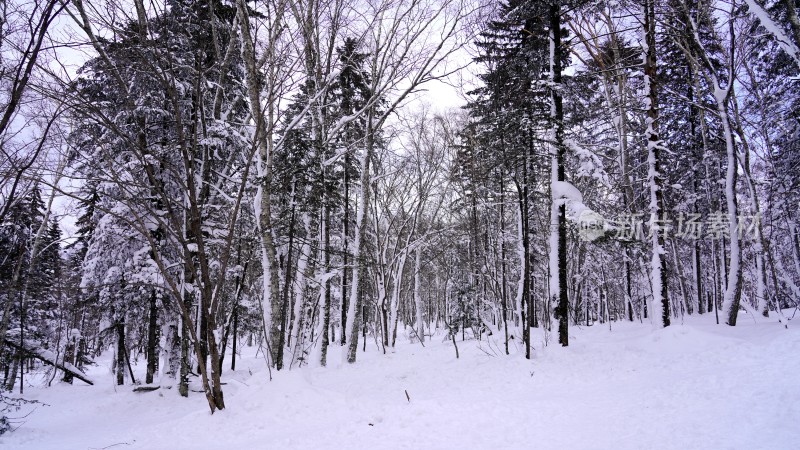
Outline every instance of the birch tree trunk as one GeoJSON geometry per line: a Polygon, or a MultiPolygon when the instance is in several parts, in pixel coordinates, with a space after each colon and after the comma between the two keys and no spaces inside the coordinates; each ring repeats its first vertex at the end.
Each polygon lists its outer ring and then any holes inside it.
{"type": "MultiPolygon", "coordinates": [[[[260,181],[254,204],[257,215],[257,224],[262,244],[263,290],[263,304],[265,333],[270,350],[271,364],[275,364],[278,356],[278,343],[280,339],[280,324],[278,320],[281,304],[277,256],[274,243],[271,216],[272,144],[268,133],[272,128],[275,89],[268,89],[267,112],[265,117],[260,96],[261,91],[258,80],[260,76],[257,68],[253,37],[251,32],[247,5],[243,0],[237,0],[236,4],[242,41],[242,54],[245,71],[245,79],[250,110],[255,124],[255,138],[258,149],[258,174],[260,181]]],[[[276,40],[281,28],[278,24],[275,31],[270,30],[271,45],[276,40]]],[[[280,23],[282,11],[279,9],[278,16],[273,19],[275,23],[280,23]]],[[[271,46],[266,52],[272,51],[271,46]]]]}
{"type": "Polygon", "coordinates": [[[366,231],[366,209],[369,203],[370,187],[370,162],[374,154],[373,113],[370,109],[367,118],[367,132],[365,150],[361,163],[360,189],[354,234],[353,259],[354,264],[348,312],[346,331],[348,336],[347,362],[355,363],[358,347],[358,342],[363,310],[363,289],[361,281],[362,274],[365,270],[362,256],[365,250],[364,232],[366,231]]]}
{"type": "Polygon", "coordinates": [[[422,246],[418,244],[415,249],[414,299],[416,311],[416,333],[421,343],[424,343],[424,329],[423,304],[420,290],[421,288],[421,276],[422,246]]]}
{"type": "MultiPolygon", "coordinates": [[[[480,10],[470,10],[462,3],[451,0],[408,2],[400,0],[385,0],[364,5],[369,13],[365,13],[372,31],[364,38],[371,53],[369,66],[370,84],[370,97],[357,115],[366,116],[365,147],[361,162],[361,183],[354,231],[353,262],[350,299],[347,311],[346,333],[349,335],[347,357],[348,362],[355,363],[358,345],[358,335],[362,326],[364,306],[362,279],[366,276],[365,257],[366,221],[370,198],[370,165],[375,153],[376,140],[383,125],[403,102],[424,83],[437,78],[433,71],[464,45],[458,37],[466,18],[480,10]],[[394,96],[389,102],[387,97],[391,92],[394,96]],[[426,45],[432,43],[435,35],[435,44],[426,45]]],[[[333,135],[343,123],[328,131],[333,135]]]]}
{"type": "Polygon", "coordinates": [[[727,80],[724,84],[717,72],[717,66],[711,59],[699,36],[697,21],[689,13],[690,9],[684,2],[682,6],[691,30],[694,46],[697,50],[697,57],[704,66],[708,82],[712,88],[716,109],[722,126],[725,143],[727,162],[725,181],[725,194],[727,210],[730,243],[729,262],[723,300],[723,315],[728,325],[735,327],[740,303],[742,284],[742,275],[738,204],[736,194],[736,188],[738,177],[738,158],[734,135],[729,112],[729,107],[736,78],[734,12],[736,5],[732,4],[727,18],[729,42],[726,57],[727,80]]]}

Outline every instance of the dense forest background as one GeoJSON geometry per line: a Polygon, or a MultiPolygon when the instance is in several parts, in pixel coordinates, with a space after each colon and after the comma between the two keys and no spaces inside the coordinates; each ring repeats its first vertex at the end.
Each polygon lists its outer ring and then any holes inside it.
{"type": "MultiPolygon", "coordinates": [[[[367,348],[385,352],[396,345],[399,330],[423,344],[435,334],[479,339],[489,332],[530,352],[532,344],[568,346],[570,327],[627,320],[668,327],[688,315],[711,314],[719,324],[735,326],[742,315],[779,317],[800,298],[800,4],[795,0],[642,0],[638,1],[510,0],[500,3],[465,0],[272,0],[142,1],[1,0],[0,97],[0,363],[4,391],[24,390],[26,375],[73,383],[101,352],[113,352],[116,384],[150,384],[172,376],[182,397],[189,395],[189,380],[197,380],[212,412],[225,407],[222,378],[242,345],[259,346],[272,369],[326,364],[330,346],[344,346],[350,364],[367,348]],[[466,99],[463,109],[437,109],[428,87],[454,83],[466,99]],[[145,379],[132,379],[137,361],[147,365],[145,379]]],[[[14,408],[22,400],[4,397],[4,408],[14,408]]]]}

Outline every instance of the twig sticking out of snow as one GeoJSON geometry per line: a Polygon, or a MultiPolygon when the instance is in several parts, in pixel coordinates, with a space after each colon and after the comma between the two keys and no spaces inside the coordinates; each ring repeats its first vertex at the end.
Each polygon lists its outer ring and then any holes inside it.
{"type": "Polygon", "coordinates": [[[100,448],[90,448],[90,450],[104,450],[113,447],[121,445],[131,445],[137,441],[133,440],[131,443],[125,442],[123,442],[112,444],[108,446],[100,448]]]}

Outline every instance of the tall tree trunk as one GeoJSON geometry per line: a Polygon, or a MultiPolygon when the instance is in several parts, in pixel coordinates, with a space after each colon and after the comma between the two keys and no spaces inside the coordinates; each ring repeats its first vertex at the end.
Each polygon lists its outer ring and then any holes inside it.
{"type": "Polygon", "coordinates": [[[24,339],[26,312],[25,293],[26,289],[23,289],[23,294],[20,298],[20,350],[18,353],[20,376],[20,387],[19,391],[20,395],[24,393],[24,389],[25,355],[21,350],[24,346],[24,339]]]}
{"type": "Polygon", "coordinates": [[[294,199],[292,199],[292,209],[290,215],[290,221],[288,243],[288,249],[286,261],[286,267],[284,279],[284,285],[283,298],[281,303],[280,316],[280,333],[278,341],[273,343],[277,348],[275,366],[277,370],[281,370],[283,366],[284,349],[286,341],[286,329],[287,317],[289,309],[289,294],[292,283],[291,275],[292,271],[293,245],[295,232],[295,212],[294,199]]]}
{"type": "MultiPolygon", "coordinates": [[[[207,337],[208,347],[208,353],[210,357],[210,365],[211,369],[210,378],[210,392],[208,392],[209,387],[208,376],[206,367],[203,368],[205,372],[200,372],[203,378],[204,389],[206,389],[206,396],[209,401],[213,413],[215,408],[222,410],[225,406],[222,389],[220,356],[215,331],[218,329],[216,321],[216,316],[209,306],[204,310],[208,317],[208,333],[207,337]]],[[[204,290],[205,303],[210,306],[212,293],[210,280],[206,280],[204,290]]]]}
{"type": "Polygon", "coordinates": [[[396,332],[399,319],[399,314],[403,276],[408,254],[408,246],[401,251],[401,255],[393,276],[393,288],[390,306],[389,331],[389,345],[394,348],[396,341],[396,332]]]}
{"type": "Polygon", "coordinates": [[[523,178],[523,186],[517,186],[519,210],[519,230],[521,246],[520,252],[521,264],[519,302],[518,306],[522,329],[522,336],[525,349],[526,358],[530,360],[530,321],[528,315],[528,303],[531,297],[530,292],[530,250],[528,222],[527,180],[523,178]]]}
{"type": "MultiPolygon", "coordinates": [[[[262,266],[264,273],[263,305],[265,333],[273,365],[277,361],[278,343],[280,339],[280,328],[279,317],[281,305],[277,255],[272,234],[271,205],[271,195],[273,143],[269,136],[274,120],[275,90],[269,88],[266,110],[262,106],[259,78],[260,74],[256,66],[254,42],[250,28],[248,8],[244,0],[237,0],[236,4],[242,42],[242,50],[248,99],[251,114],[256,125],[255,138],[258,149],[257,174],[260,180],[256,197],[254,201],[257,223],[262,245],[262,266]]],[[[271,46],[276,44],[277,36],[271,36],[268,52],[275,51],[271,46]]],[[[280,17],[274,17],[275,22],[280,24],[280,17]]]]}
{"type": "MultiPolygon", "coordinates": [[[[690,9],[684,1],[682,6],[691,29],[689,34],[693,40],[693,45],[697,50],[697,57],[704,66],[708,83],[711,87],[725,142],[727,161],[725,181],[725,194],[727,207],[730,244],[729,263],[723,301],[723,315],[728,325],[735,326],[740,304],[742,281],[741,253],[738,218],[738,205],[736,195],[736,188],[738,176],[738,156],[729,111],[729,107],[736,77],[736,36],[734,24],[734,17],[736,5],[732,4],[728,16],[728,53],[726,57],[727,71],[725,84],[718,73],[718,65],[707,53],[702,42],[698,42],[699,34],[695,20],[690,13],[690,9]]],[[[725,268],[724,259],[721,266],[725,268]]]]}
{"type": "Polygon", "coordinates": [[[349,176],[350,154],[346,150],[344,159],[345,161],[344,177],[343,222],[342,240],[343,242],[343,263],[341,279],[342,288],[341,299],[341,318],[340,320],[342,329],[341,334],[341,346],[346,345],[347,335],[346,329],[348,306],[348,285],[350,273],[349,272],[349,256],[350,252],[349,243],[350,228],[349,203],[349,189],[350,181],[349,176]]]}
{"type": "MultiPolygon", "coordinates": [[[[504,177],[500,173],[500,227],[501,267],[501,289],[502,315],[504,331],[504,345],[506,354],[509,355],[508,316],[506,270],[505,226],[505,205],[504,182],[504,177]]],[[[437,289],[438,287],[438,276],[437,278],[437,289]]],[[[438,324],[438,316],[437,318],[437,326],[438,324]]]]}
{"type": "Polygon", "coordinates": [[[663,194],[664,185],[660,165],[660,153],[663,147],[659,134],[657,81],[656,34],[655,11],[654,0],[644,0],[644,66],[647,116],[647,128],[646,132],[648,152],[648,176],[650,188],[650,231],[652,235],[652,250],[651,273],[652,292],[654,308],[660,304],[661,312],[660,318],[654,311],[653,318],[654,324],[661,327],[669,326],[671,313],[668,292],[668,281],[664,243],[664,234],[659,227],[661,215],[665,213],[663,194]]]}
{"type": "Polygon", "coordinates": [[[238,325],[239,319],[239,310],[238,305],[234,305],[233,320],[233,339],[232,346],[231,367],[231,371],[234,371],[236,362],[237,350],[238,325]]]}
{"type": "MultiPolygon", "coordinates": [[[[232,328],[234,344],[233,357],[235,360],[235,351],[236,335],[238,324],[238,312],[241,295],[243,291],[243,282],[250,261],[249,257],[241,271],[236,277],[234,293],[230,317],[226,326],[221,345],[219,369],[222,372],[228,339],[232,328]]],[[[236,267],[240,267],[242,252],[241,241],[237,247],[236,267]]],[[[231,370],[234,370],[235,362],[233,362],[231,370]]]]}
{"type": "Polygon", "coordinates": [[[625,300],[628,320],[632,323],[634,319],[632,300],[632,274],[630,249],[626,245],[624,252],[625,289],[625,300]]]}
{"type": "Polygon", "coordinates": [[[718,99],[718,110],[723,126],[726,142],[727,155],[726,186],[726,198],[729,223],[730,251],[728,275],[723,303],[723,312],[727,325],[736,326],[742,287],[741,280],[742,270],[740,262],[741,254],[738,221],[738,204],[736,196],[736,188],[738,176],[738,168],[736,151],[726,106],[727,99],[718,99]]]}
{"type": "Polygon", "coordinates": [[[362,278],[366,271],[364,256],[366,247],[365,242],[367,210],[369,204],[370,186],[370,164],[374,151],[374,134],[373,113],[371,109],[367,115],[367,128],[365,148],[361,165],[361,193],[357,213],[355,231],[353,260],[354,264],[348,313],[347,331],[349,335],[347,357],[348,363],[355,363],[357,354],[359,333],[363,318],[363,287],[362,278]]]}
{"type": "MultiPolygon", "coordinates": [[[[698,219],[701,213],[699,208],[700,190],[700,182],[701,176],[700,169],[703,165],[703,156],[705,153],[705,140],[702,135],[702,131],[698,124],[700,114],[695,103],[695,93],[698,83],[697,69],[695,64],[690,62],[688,66],[689,81],[688,85],[689,115],[691,140],[694,152],[695,162],[693,173],[693,186],[694,200],[692,206],[692,211],[698,219]]],[[[702,270],[702,264],[700,242],[699,236],[695,236],[692,249],[693,273],[697,303],[697,314],[703,314],[705,309],[703,297],[702,270]]]]}
{"type": "Polygon", "coordinates": [[[414,301],[416,309],[416,332],[420,342],[425,343],[424,333],[423,303],[420,290],[421,288],[421,266],[422,246],[418,244],[415,250],[415,266],[414,289],[414,301]]]}
{"type": "Polygon", "coordinates": [[[761,216],[761,204],[756,183],[752,175],[750,164],[750,149],[749,142],[742,123],[742,118],[739,112],[738,102],[734,88],[732,88],[731,102],[733,106],[733,112],[736,134],[742,146],[742,150],[739,154],[741,157],[739,161],[750,196],[754,223],[752,224],[755,241],[754,251],[756,262],[756,302],[755,306],[757,311],[768,318],[768,295],[766,291],[767,284],[766,279],[766,267],[764,261],[764,256],[766,247],[762,231],[761,216]]]}
{"type": "Polygon", "coordinates": [[[156,371],[157,361],[158,355],[157,351],[158,347],[157,336],[157,302],[155,289],[151,290],[149,309],[148,331],[147,352],[147,370],[145,380],[146,384],[150,384],[153,383],[153,378],[156,371]]]}
{"type": "MultiPolygon", "coordinates": [[[[314,279],[315,264],[317,259],[312,254],[312,241],[311,236],[315,236],[314,247],[319,255],[321,249],[318,244],[320,240],[318,235],[312,231],[311,218],[308,213],[304,213],[302,219],[306,238],[301,246],[297,264],[294,286],[294,304],[292,324],[294,331],[290,331],[288,335],[294,338],[293,343],[292,361],[307,362],[305,347],[306,343],[314,340],[314,326],[317,310],[316,305],[310,317],[307,317],[306,295],[308,290],[308,280],[314,279]],[[311,330],[310,338],[306,331],[311,330]]],[[[320,289],[321,301],[326,300],[324,291],[320,289]]],[[[319,332],[324,333],[324,327],[319,332]]],[[[322,319],[318,323],[322,325],[322,319]]]]}
{"type": "MultiPolygon", "coordinates": [[[[76,361],[75,359],[76,345],[76,341],[74,336],[67,336],[67,343],[65,349],[65,353],[63,361],[66,363],[69,363],[75,365],[76,361]]],[[[67,383],[72,384],[73,380],[73,376],[70,372],[65,370],[64,375],[62,380],[67,383]]]]}
{"type": "MultiPolygon", "coordinates": [[[[563,102],[561,90],[562,74],[561,64],[563,53],[561,37],[561,0],[552,1],[549,9],[550,49],[550,79],[552,86],[550,94],[551,100],[550,116],[552,123],[553,142],[552,147],[551,188],[557,182],[566,182],[563,112],[563,102]]],[[[569,316],[568,284],[566,246],[566,207],[563,203],[557,206],[554,194],[551,215],[550,262],[551,272],[551,281],[550,296],[557,296],[555,300],[557,305],[556,314],[558,318],[558,341],[563,346],[568,346],[569,342],[568,324],[569,316]]]]}
{"type": "Polygon", "coordinates": [[[126,362],[125,332],[125,325],[124,321],[120,320],[115,325],[117,333],[116,365],[116,385],[124,385],[124,377],[126,362]]]}
{"type": "MultiPolygon", "coordinates": [[[[326,276],[323,286],[324,291],[323,298],[324,303],[323,308],[323,314],[322,339],[320,359],[320,365],[324,367],[327,363],[327,352],[330,341],[330,337],[329,333],[331,314],[331,296],[330,279],[326,276]]],[[[328,203],[328,198],[325,198],[322,204],[323,210],[323,222],[322,226],[323,240],[323,271],[326,275],[330,270],[330,209],[328,203]]]]}
{"type": "MultiPolygon", "coordinates": [[[[190,340],[189,336],[190,330],[190,325],[185,317],[181,317],[180,350],[180,364],[179,385],[178,389],[181,396],[188,397],[189,388],[190,358],[190,340]]],[[[189,311],[193,309],[191,294],[188,290],[184,292],[184,298],[185,308],[189,311]]]]}

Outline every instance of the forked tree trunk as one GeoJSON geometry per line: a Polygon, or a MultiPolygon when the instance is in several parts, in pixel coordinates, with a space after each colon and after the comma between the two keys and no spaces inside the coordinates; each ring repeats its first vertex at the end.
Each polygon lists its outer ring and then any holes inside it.
{"type": "Polygon", "coordinates": [[[366,222],[367,215],[366,210],[369,204],[370,188],[370,164],[374,151],[374,136],[373,111],[369,110],[367,118],[367,130],[365,150],[361,166],[361,192],[356,220],[353,258],[354,264],[348,312],[347,329],[349,336],[348,342],[347,361],[353,364],[356,360],[360,328],[363,317],[363,284],[361,279],[365,273],[366,268],[364,263],[366,222]]]}

